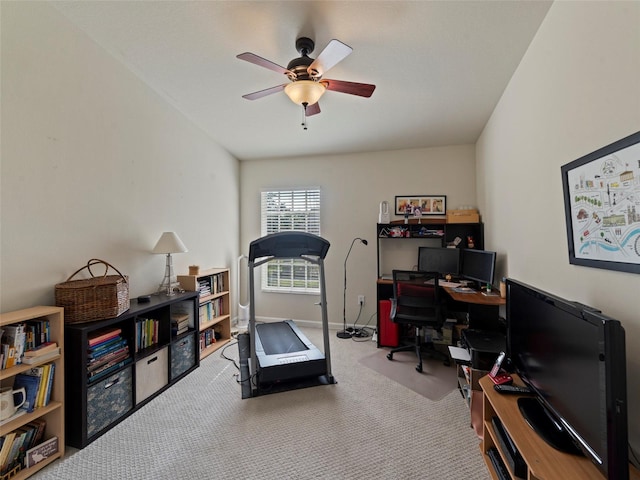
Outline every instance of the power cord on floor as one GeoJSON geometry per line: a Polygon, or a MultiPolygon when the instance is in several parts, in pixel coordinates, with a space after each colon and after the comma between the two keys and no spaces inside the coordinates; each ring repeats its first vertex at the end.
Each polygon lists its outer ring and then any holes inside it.
{"type": "MultiPolygon", "coordinates": [[[[374,317],[376,317],[377,313],[373,313],[369,318],[366,325],[365,325],[360,328],[356,327],[361,312],[359,312],[358,316],[355,321],[353,331],[352,340],[358,342],[367,341],[374,334],[376,330],[374,327],[370,327],[369,325],[374,317]]],[[[362,311],[362,305],[361,308],[362,311]]]]}

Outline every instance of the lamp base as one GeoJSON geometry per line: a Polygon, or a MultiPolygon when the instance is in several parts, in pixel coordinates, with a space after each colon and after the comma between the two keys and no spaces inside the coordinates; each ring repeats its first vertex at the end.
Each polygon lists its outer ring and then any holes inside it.
{"type": "Polygon", "coordinates": [[[349,331],[344,330],[342,331],[337,332],[337,337],[343,339],[345,339],[352,338],[353,334],[353,332],[349,332],[349,331]]]}
{"type": "Polygon", "coordinates": [[[159,285],[159,289],[156,293],[160,295],[172,296],[178,293],[183,291],[179,282],[174,282],[169,285],[167,283],[163,283],[159,285]]]}

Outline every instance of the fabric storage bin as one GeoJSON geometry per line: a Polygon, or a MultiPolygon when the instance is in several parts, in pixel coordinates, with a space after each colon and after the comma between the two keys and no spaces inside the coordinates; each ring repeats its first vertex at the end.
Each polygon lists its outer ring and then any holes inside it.
{"type": "Polygon", "coordinates": [[[195,365],[196,361],[196,349],[195,334],[191,333],[173,342],[171,346],[171,379],[173,380],[195,365]]]}
{"type": "Polygon", "coordinates": [[[91,437],[130,411],[133,406],[132,391],[132,369],[129,367],[114,374],[94,385],[88,388],[87,399],[87,437],[91,437]]]}
{"type": "Polygon", "coordinates": [[[138,404],[168,384],[168,346],[165,347],[137,361],[135,365],[136,383],[135,389],[136,393],[136,404],[138,404]]]}

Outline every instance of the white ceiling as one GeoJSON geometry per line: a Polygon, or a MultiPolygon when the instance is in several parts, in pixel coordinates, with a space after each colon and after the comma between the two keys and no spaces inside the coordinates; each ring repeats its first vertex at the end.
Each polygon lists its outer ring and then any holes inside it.
{"type": "Polygon", "coordinates": [[[93,1],[51,2],[63,14],[238,159],[249,159],[390,150],[475,143],[549,8],[551,1],[473,1],[93,1]],[[283,66],[296,57],[295,40],[302,35],[314,39],[317,47],[310,56],[314,59],[333,37],[353,47],[353,53],[325,74],[325,78],[375,84],[377,88],[370,99],[329,91],[320,99],[321,113],[308,118],[308,131],[301,128],[302,111],[281,92],[255,101],[244,100],[242,95],[287,82],[282,74],[236,59],[238,53],[251,52],[283,66]]]}

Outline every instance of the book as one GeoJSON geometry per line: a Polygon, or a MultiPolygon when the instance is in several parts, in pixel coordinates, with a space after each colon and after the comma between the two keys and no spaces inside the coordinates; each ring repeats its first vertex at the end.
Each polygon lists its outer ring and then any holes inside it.
{"type": "Polygon", "coordinates": [[[36,395],[35,407],[37,408],[41,406],[39,402],[40,396],[40,392],[43,387],[42,386],[43,382],[42,379],[44,375],[44,369],[45,371],[44,365],[39,365],[41,366],[33,367],[23,373],[26,375],[29,375],[38,378],[38,392],[36,395]]]}
{"type": "Polygon", "coordinates": [[[39,377],[26,374],[19,374],[15,376],[14,385],[14,389],[24,387],[26,394],[26,400],[22,408],[28,412],[32,412],[36,406],[36,400],[40,381],[39,377]]]}
{"type": "Polygon", "coordinates": [[[39,386],[36,403],[36,407],[40,407],[45,406],[45,397],[47,388],[49,381],[49,377],[51,369],[51,364],[42,364],[43,372],[39,386]]]}
{"type": "Polygon", "coordinates": [[[94,347],[99,344],[106,341],[118,336],[121,332],[121,328],[115,328],[117,329],[108,330],[88,339],[88,343],[90,347],[94,347]]]}
{"type": "Polygon", "coordinates": [[[49,352],[54,350],[59,349],[56,342],[47,342],[28,350],[24,352],[24,357],[38,357],[48,353],[49,352]]]}
{"type": "Polygon", "coordinates": [[[31,442],[27,449],[31,448],[39,444],[42,440],[46,426],[46,422],[43,418],[39,418],[32,421],[27,424],[29,427],[34,429],[33,435],[31,439],[31,442]]]}
{"type": "Polygon", "coordinates": [[[6,351],[6,358],[4,368],[7,369],[12,367],[16,365],[16,357],[15,359],[16,352],[15,347],[8,345],[6,351]]]}
{"type": "Polygon", "coordinates": [[[7,462],[10,451],[13,445],[14,440],[16,435],[15,431],[7,433],[4,437],[4,441],[0,450],[0,472],[4,471],[4,468],[7,462]]]}
{"type": "Polygon", "coordinates": [[[21,364],[21,359],[25,349],[25,324],[16,324],[14,325],[8,325],[4,327],[4,332],[5,342],[15,349],[15,364],[21,364]]]}
{"type": "Polygon", "coordinates": [[[55,350],[52,350],[45,354],[39,356],[33,357],[23,357],[22,363],[25,364],[30,365],[45,361],[50,360],[60,355],[60,348],[56,346],[55,350]]]}
{"type": "Polygon", "coordinates": [[[22,428],[19,428],[15,430],[16,435],[14,439],[13,444],[7,458],[6,465],[4,468],[2,473],[5,473],[10,470],[15,466],[22,446],[26,435],[26,430],[22,428]]]}
{"type": "Polygon", "coordinates": [[[35,428],[27,424],[20,428],[25,432],[23,441],[18,453],[17,461],[20,465],[24,466],[24,459],[26,451],[29,449],[35,432],[35,428]]]}
{"type": "Polygon", "coordinates": [[[94,349],[89,349],[88,356],[91,359],[96,358],[109,352],[120,348],[125,345],[127,345],[127,340],[120,337],[117,337],[111,341],[105,342],[101,346],[94,349]]]}
{"type": "Polygon", "coordinates": [[[51,456],[58,452],[58,438],[55,436],[33,447],[26,451],[25,462],[25,466],[29,468],[51,456]]]}
{"type": "Polygon", "coordinates": [[[52,362],[50,365],[50,370],[48,375],[48,379],[45,392],[43,405],[41,406],[45,406],[49,404],[53,387],[53,380],[55,372],[56,365],[52,362]]]}
{"type": "Polygon", "coordinates": [[[115,364],[104,370],[99,372],[100,373],[93,372],[93,375],[89,378],[88,382],[92,384],[97,381],[107,376],[111,373],[117,370],[121,367],[131,362],[131,357],[124,360],[115,364]]]}

